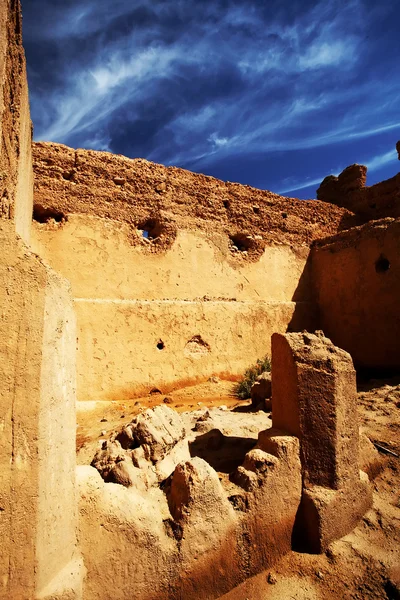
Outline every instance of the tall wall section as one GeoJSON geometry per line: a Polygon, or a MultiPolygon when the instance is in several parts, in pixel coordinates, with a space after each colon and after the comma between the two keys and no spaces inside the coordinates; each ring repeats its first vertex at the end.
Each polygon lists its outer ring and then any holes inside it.
{"type": "Polygon", "coordinates": [[[17,233],[28,243],[30,234],[33,194],[32,158],[31,153],[32,130],[29,109],[28,91],[24,51],[22,45],[22,19],[19,3],[14,0],[3,0],[0,4],[0,219],[6,219],[14,222],[17,233]]]}
{"type": "Polygon", "coordinates": [[[273,332],[315,328],[315,306],[312,300],[307,259],[311,240],[336,231],[351,221],[351,215],[342,209],[314,201],[304,202],[172,168],[104,153],[70,149],[63,145],[34,144],[35,192],[33,247],[52,267],[71,281],[78,321],[78,398],[83,399],[117,399],[137,396],[156,387],[163,391],[215,375],[230,377],[239,375],[258,358],[270,353],[270,339],[273,332]]]}
{"type": "Polygon", "coordinates": [[[76,544],[77,511],[75,489],[75,345],[76,341],[75,318],[69,286],[28,248],[32,216],[33,183],[31,152],[31,130],[24,54],[21,35],[21,12],[18,0],[0,0],[0,433],[0,598],[6,600],[79,599],[81,590],[81,563],[76,544]]]}
{"type": "Polygon", "coordinates": [[[378,221],[374,221],[318,242],[314,246],[311,259],[315,297],[319,307],[322,330],[338,345],[349,352],[358,368],[400,370],[400,321],[397,301],[400,295],[400,219],[387,218],[378,221]]]}

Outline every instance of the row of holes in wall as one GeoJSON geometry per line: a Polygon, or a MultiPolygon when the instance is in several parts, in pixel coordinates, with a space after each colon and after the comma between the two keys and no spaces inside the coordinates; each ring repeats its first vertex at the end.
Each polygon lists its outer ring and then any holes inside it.
{"type": "MultiPolygon", "coordinates": [[[[55,222],[60,222],[65,219],[65,215],[61,212],[50,208],[46,208],[36,203],[33,210],[33,218],[36,222],[45,223],[54,218],[55,222]]],[[[150,219],[138,225],[138,229],[142,230],[143,237],[147,239],[155,239],[160,236],[163,229],[161,224],[155,219],[150,219]]],[[[238,234],[229,236],[232,243],[239,251],[245,251],[251,249],[254,245],[254,240],[245,234],[238,234]]],[[[377,260],[375,264],[375,269],[377,273],[382,273],[387,272],[390,268],[390,261],[382,254],[377,260]]],[[[160,350],[164,348],[164,344],[161,341],[157,346],[160,350]],[[162,348],[158,346],[162,344],[162,348]]]]}

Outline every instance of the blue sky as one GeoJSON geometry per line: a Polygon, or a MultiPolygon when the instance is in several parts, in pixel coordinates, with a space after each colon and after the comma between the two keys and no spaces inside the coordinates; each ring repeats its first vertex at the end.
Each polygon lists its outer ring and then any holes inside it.
{"type": "Polygon", "coordinates": [[[355,162],[368,165],[368,185],[391,176],[400,171],[394,144],[400,137],[400,1],[396,0],[263,0],[22,0],[24,19],[24,41],[27,57],[32,117],[36,140],[49,140],[74,146],[108,151],[176,166],[296,197],[312,198],[321,180],[330,173],[337,174],[346,166],[355,162]]]}

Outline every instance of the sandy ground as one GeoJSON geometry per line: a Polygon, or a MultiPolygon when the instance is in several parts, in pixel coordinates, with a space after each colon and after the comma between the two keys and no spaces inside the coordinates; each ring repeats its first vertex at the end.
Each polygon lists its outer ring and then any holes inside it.
{"type": "MultiPolygon", "coordinates": [[[[331,545],[325,554],[317,556],[292,552],[276,565],[273,571],[265,571],[223,596],[224,600],[325,600],[342,599],[362,600],[367,599],[400,600],[400,379],[396,380],[374,381],[359,386],[359,409],[361,430],[375,443],[398,456],[381,452],[384,467],[374,482],[374,505],[352,533],[331,545]]],[[[97,448],[108,435],[141,411],[163,402],[166,396],[158,394],[153,395],[127,402],[82,402],[78,403],[77,452],[78,464],[89,464],[97,448]]],[[[224,381],[210,381],[204,384],[175,391],[167,396],[169,406],[181,412],[206,407],[225,406],[230,409],[248,404],[237,400],[233,393],[234,383],[224,381]]]]}

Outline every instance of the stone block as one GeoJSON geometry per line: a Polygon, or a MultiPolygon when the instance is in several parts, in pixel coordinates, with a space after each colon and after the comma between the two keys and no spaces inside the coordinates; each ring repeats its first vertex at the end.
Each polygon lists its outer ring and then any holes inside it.
{"type": "Polygon", "coordinates": [[[303,493],[294,531],[295,544],[311,552],[321,552],[334,540],[348,533],[372,504],[372,495],[367,475],[359,472],[359,428],[358,424],[355,370],[350,355],[337,347],[320,332],[313,334],[305,333],[274,334],[272,338],[273,408],[273,426],[298,437],[300,441],[300,455],[302,467],[303,493]]]}
{"type": "Polygon", "coordinates": [[[185,435],[185,430],[183,422],[181,418],[177,412],[166,406],[160,405],[146,411],[136,417],[129,426],[132,432],[132,435],[136,443],[142,447],[146,458],[154,463],[162,459],[185,435]]]}
{"type": "Polygon", "coordinates": [[[286,335],[274,334],[272,338],[273,390],[273,426],[300,438],[304,482],[308,484],[324,486],[334,489],[341,487],[345,482],[358,477],[358,442],[359,438],[356,390],[356,375],[350,354],[336,347],[323,334],[291,333],[286,335]]]}
{"type": "Polygon", "coordinates": [[[332,542],[348,534],[357,526],[358,522],[372,506],[372,490],[366,473],[360,472],[360,477],[339,490],[334,490],[319,486],[310,486],[304,489],[294,532],[295,545],[298,550],[304,549],[309,552],[318,553],[324,552],[332,542]]]}

